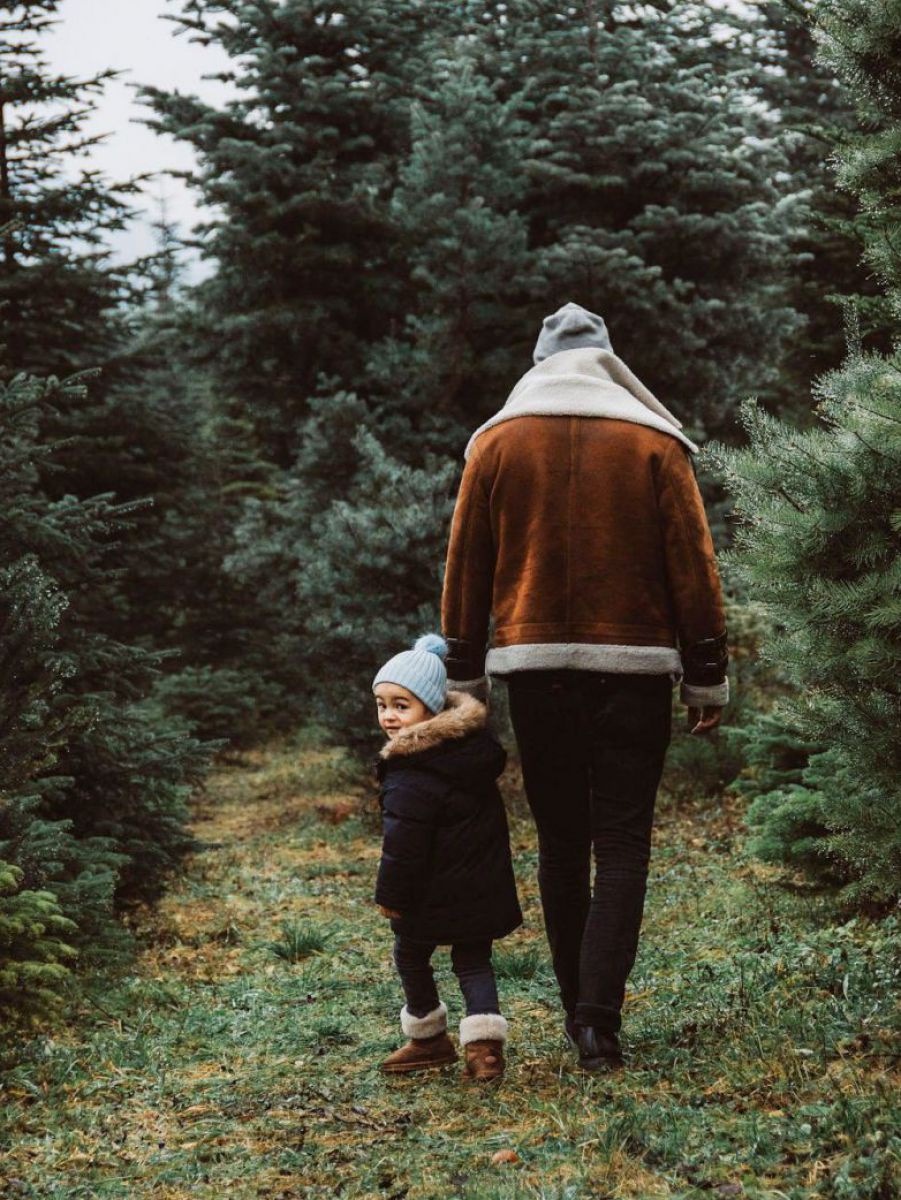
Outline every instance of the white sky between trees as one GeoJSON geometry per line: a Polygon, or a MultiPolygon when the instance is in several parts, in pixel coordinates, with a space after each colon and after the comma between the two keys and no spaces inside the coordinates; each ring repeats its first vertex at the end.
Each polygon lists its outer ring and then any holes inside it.
{"type": "MultiPolygon", "coordinates": [[[[212,103],[221,103],[232,93],[220,82],[200,78],[228,68],[229,58],[216,46],[205,48],[189,40],[187,35],[174,36],[178,27],[161,16],[182,11],[178,0],[62,0],[57,23],[40,41],[51,70],[78,79],[88,78],[110,68],[124,72],[118,79],[108,82],[84,130],[92,135],[106,132],[109,136],[78,161],[80,166],[100,169],[111,181],[120,181],[148,171],[191,170],[195,164],[193,150],[186,144],[158,134],[137,122],[150,111],[136,101],[135,85],[144,84],[201,96],[212,103]]],[[[203,216],[190,189],[183,180],[163,176],[144,185],[144,204],[133,198],[133,205],[140,210],[128,229],[111,237],[111,247],[116,261],[129,261],[156,248],[150,222],[158,217],[160,193],[166,197],[168,216],[183,235],[203,216]]],[[[209,268],[194,261],[189,264],[189,279],[196,279],[209,268]]]]}

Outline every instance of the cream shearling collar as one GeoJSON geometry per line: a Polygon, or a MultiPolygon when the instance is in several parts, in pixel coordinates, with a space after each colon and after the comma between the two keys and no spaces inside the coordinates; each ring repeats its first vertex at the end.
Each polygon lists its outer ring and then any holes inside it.
{"type": "Polygon", "coordinates": [[[699,448],[681,432],[682,424],[637,378],[623,361],[610,351],[594,347],[580,347],[551,355],[527,372],[515,385],[503,408],[474,432],[465,450],[464,459],[469,457],[476,439],[485,431],[504,421],[527,415],[559,415],[612,418],[650,426],[677,438],[693,453],[699,448]]]}
{"type": "Polygon", "coordinates": [[[432,748],[448,740],[461,738],[485,726],[487,719],[486,705],[466,693],[450,690],[447,694],[445,709],[426,720],[401,730],[381,748],[380,757],[385,760],[390,757],[410,755],[432,748]]]}

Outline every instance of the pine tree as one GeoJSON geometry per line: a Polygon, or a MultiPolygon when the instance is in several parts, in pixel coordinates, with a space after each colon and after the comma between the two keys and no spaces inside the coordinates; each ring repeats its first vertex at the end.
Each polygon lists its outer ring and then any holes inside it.
{"type": "Polygon", "coordinates": [[[381,404],[385,422],[400,411],[412,417],[420,451],[431,446],[440,451],[465,443],[469,431],[500,404],[530,353],[528,225],[520,210],[527,183],[520,164],[527,151],[527,125],[517,113],[518,101],[499,101],[488,69],[469,39],[459,36],[433,41],[428,66],[433,91],[413,102],[410,117],[410,152],[400,166],[389,209],[404,250],[409,276],[409,295],[400,332],[377,345],[369,358],[365,384],[376,405],[381,404]]]}
{"type": "Polygon", "coordinates": [[[809,194],[807,221],[798,229],[793,244],[795,266],[792,272],[791,303],[807,320],[790,342],[782,371],[779,404],[769,408],[803,426],[813,421],[808,395],[814,379],[839,366],[845,354],[844,313],[852,311],[861,343],[871,349],[888,350],[891,344],[886,335],[890,321],[885,299],[872,272],[861,259],[862,243],[856,220],[856,203],[851,193],[836,188],[833,155],[853,132],[856,120],[852,100],[831,67],[818,59],[812,22],[817,0],[780,0],[760,6],[762,30],[754,45],[758,57],[757,92],[778,116],[791,174],[809,194]]]}
{"type": "MultiPolygon", "coordinates": [[[[743,413],[751,444],[746,452],[717,451],[737,498],[741,521],[733,564],[740,576],[771,611],[775,628],[768,654],[782,666],[798,693],[777,708],[791,734],[810,743],[807,761],[786,786],[766,791],[766,773],[752,809],[760,850],[789,862],[833,861],[837,873],[853,878],[843,889],[849,900],[892,897],[901,876],[901,842],[897,822],[901,760],[901,651],[901,580],[899,479],[901,475],[901,351],[882,356],[853,346],[845,365],[818,383],[817,427],[802,432],[779,423],[748,403],[743,413]]],[[[851,0],[825,0],[816,12],[823,57],[834,66],[856,100],[862,127],[840,155],[839,181],[858,195],[862,204],[861,230],[870,260],[880,274],[898,331],[901,255],[891,235],[898,222],[897,166],[901,132],[901,62],[897,33],[901,26],[901,3],[893,0],[877,7],[851,0]]],[[[767,726],[751,731],[755,761],[767,761],[767,726]]]]}
{"type": "MultiPolygon", "coordinates": [[[[0,247],[0,291],[7,376],[23,369],[92,380],[89,388],[61,388],[41,411],[38,441],[55,447],[53,456],[39,460],[40,490],[48,501],[87,500],[105,493],[128,509],[128,538],[106,533],[104,569],[94,573],[91,587],[77,586],[68,599],[82,627],[142,650],[172,652],[166,670],[212,671],[211,663],[240,659],[246,649],[237,612],[251,628],[256,624],[247,595],[237,595],[221,564],[230,547],[237,504],[222,497],[237,486],[239,462],[222,463],[231,451],[221,443],[206,380],[185,361],[176,232],[162,213],[157,223],[159,250],[142,263],[114,269],[107,248],[108,238],[128,217],[127,199],[137,184],[112,185],[96,171],[78,168],[96,140],[84,133],[85,120],[112,71],[84,81],[52,76],[42,52],[42,39],[59,13],[58,0],[0,5],[0,223],[8,221],[0,247]]],[[[202,706],[182,703],[171,681],[158,700],[207,729],[202,706]]],[[[246,707],[256,699],[249,670],[241,678],[248,695],[238,706],[246,721],[246,707]]],[[[235,692],[235,681],[228,676],[225,689],[235,692]]]]}
{"type": "Polygon", "coordinates": [[[63,377],[88,366],[98,366],[109,358],[115,338],[113,312],[126,287],[123,273],[111,267],[105,239],[108,232],[122,228],[128,216],[127,197],[137,190],[135,181],[111,186],[96,170],[78,165],[98,139],[84,133],[85,118],[106,81],[115,74],[107,71],[85,81],[50,74],[41,49],[41,38],[53,24],[61,0],[0,0],[0,230],[0,306],[3,318],[4,367],[7,373],[26,370],[63,377]]]}
{"type": "MultiPolygon", "coordinates": [[[[313,399],[303,428],[304,448],[293,470],[285,474],[277,501],[249,503],[236,535],[237,548],[226,565],[243,587],[255,594],[263,611],[281,613],[280,629],[273,631],[268,670],[285,689],[287,711],[297,713],[300,697],[303,717],[321,719],[346,744],[359,748],[370,745],[374,730],[369,688],[375,664],[437,624],[444,540],[453,505],[456,465],[446,458],[427,453],[415,464],[393,455],[380,440],[381,424],[364,402],[353,394],[338,392],[313,399]]],[[[402,439],[412,445],[414,437],[408,428],[402,439]]]]}
{"type": "Polygon", "coordinates": [[[771,761],[772,718],[749,730],[751,772],[745,791],[757,797],[749,815],[758,831],[756,846],[767,857],[814,866],[816,874],[853,875],[847,896],[890,895],[897,886],[901,847],[896,818],[901,762],[899,669],[901,624],[898,481],[901,473],[901,358],[857,355],[818,384],[818,426],[804,431],[785,426],[749,402],[743,410],[751,448],[739,451],[716,450],[734,496],[740,520],[734,553],[725,556],[755,598],[767,605],[775,625],[765,653],[797,688],[797,695],[779,702],[775,714],[785,725],[785,740],[814,748],[800,773],[770,791],[767,771],[754,777],[762,762],[771,761]]]}
{"type": "Polygon", "coordinates": [[[149,700],[158,671],[158,655],[114,641],[91,622],[89,597],[104,590],[110,552],[127,532],[129,509],[106,496],[51,498],[42,481],[52,471],[57,448],[43,439],[44,424],[57,405],[77,406],[84,384],[40,381],[21,373],[0,387],[0,656],[4,703],[0,734],[0,858],[3,862],[2,920],[9,922],[0,934],[0,972],[5,1003],[13,986],[22,985],[17,1007],[25,1015],[43,1012],[63,980],[70,943],[87,959],[113,951],[123,938],[113,910],[132,896],[152,897],[192,842],[184,827],[186,797],[204,769],[206,753],[180,724],[155,713],[149,700]]]}
{"type": "Polygon", "coordinates": [[[177,23],[204,44],[217,43],[235,63],[227,77],[240,88],[240,96],[220,110],[197,99],[147,86],[142,93],[156,114],[147,122],[156,129],[193,144],[201,165],[192,179],[207,203],[221,214],[202,226],[201,250],[218,268],[197,290],[193,336],[224,400],[235,401],[227,415],[249,414],[268,458],[285,468],[298,449],[296,430],[322,371],[354,387],[369,343],[390,330],[399,264],[403,263],[387,208],[397,161],[406,146],[410,83],[424,31],[437,15],[415,0],[391,3],[351,0],[338,11],[318,0],[185,0],[177,23]]]}
{"type": "Polygon", "coordinates": [[[62,913],[53,892],[37,891],[22,887],[23,871],[0,858],[0,1011],[5,1023],[17,1022],[32,1023],[54,1011],[59,1005],[61,991],[69,975],[68,963],[77,953],[63,939],[76,927],[62,913]]]}
{"type": "Polygon", "coordinates": [[[76,950],[68,943],[86,932],[95,935],[111,911],[116,869],[124,859],[112,856],[109,845],[80,844],[66,819],[51,819],[42,810],[44,781],[50,781],[59,751],[87,717],[60,699],[60,693],[75,666],[60,644],[60,629],[68,603],[56,580],[41,566],[41,557],[53,558],[60,541],[70,546],[93,537],[97,513],[72,506],[54,520],[33,501],[38,478],[35,460],[44,454],[36,445],[39,406],[50,402],[52,387],[20,375],[8,388],[0,382],[0,491],[4,503],[0,532],[3,565],[0,569],[0,684],[3,696],[3,718],[0,724],[0,1020],[33,1020],[48,1014],[57,1004],[76,950]]]}
{"type": "Polygon", "coordinates": [[[757,34],[754,23],[726,9],[679,0],[662,5],[589,2],[563,9],[545,0],[531,0],[497,15],[498,73],[510,94],[518,94],[533,135],[524,165],[530,183],[522,210],[530,226],[530,265],[534,289],[533,325],[565,300],[574,299],[606,315],[615,349],[702,439],[711,432],[731,437],[738,400],[750,390],[765,398],[776,394],[782,354],[803,320],[788,301],[793,239],[804,216],[803,181],[792,180],[778,123],[763,104],[755,102],[755,53],[737,55],[732,44],[743,36],[753,47],[757,34]]]}

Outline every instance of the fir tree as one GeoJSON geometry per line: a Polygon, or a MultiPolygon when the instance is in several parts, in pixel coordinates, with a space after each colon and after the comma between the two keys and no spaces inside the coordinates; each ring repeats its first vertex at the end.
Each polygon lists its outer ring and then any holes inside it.
{"type": "Polygon", "coordinates": [[[60,643],[67,598],[40,559],[53,560],[61,542],[71,547],[95,536],[97,514],[74,505],[50,519],[46,504],[35,503],[38,475],[36,459],[45,456],[36,444],[39,406],[49,402],[53,389],[21,375],[8,387],[0,383],[0,475],[4,517],[0,525],[0,684],[3,696],[3,716],[0,725],[0,1021],[38,1019],[55,1007],[68,974],[67,963],[75,956],[70,940],[98,934],[109,921],[119,859],[107,844],[81,844],[73,834],[70,820],[49,817],[42,797],[62,747],[86,722],[87,714],[60,700],[60,694],[75,666],[60,643]]]}
{"type": "Polygon", "coordinates": [[[244,586],[225,564],[236,548],[235,529],[250,498],[273,495],[275,469],[261,458],[252,422],[223,415],[208,375],[194,363],[187,339],[192,317],[176,276],[167,281],[168,301],[151,291],[143,310],[133,313],[134,334],[115,394],[118,429],[132,431],[111,463],[120,497],[135,500],[152,494],[153,504],[140,507],[132,519],[129,538],[120,545],[115,562],[119,569],[115,627],[122,639],[166,651],[165,674],[154,693],[163,710],[185,717],[201,736],[243,745],[269,726],[276,713],[290,720],[283,689],[273,678],[273,653],[279,645],[286,614],[262,607],[259,596],[244,586]]]}
{"type": "Polygon", "coordinates": [[[793,239],[804,216],[803,181],[792,180],[778,125],[764,104],[754,104],[755,56],[736,54],[732,43],[742,37],[755,45],[755,24],[727,10],[681,0],[663,5],[586,4],[566,9],[542,0],[530,0],[499,15],[497,72],[509,92],[518,93],[533,136],[524,166],[530,182],[522,210],[529,221],[534,323],[565,300],[575,299],[606,315],[614,347],[702,439],[712,432],[731,436],[739,397],[751,390],[763,397],[775,395],[783,350],[803,321],[787,298],[793,239]]]}
{"type": "MultiPolygon", "coordinates": [[[[49,502],[107,494],[128,510],[129,533],[120,541],[114,528],[97,536],[106,539],[104,568],[72,591],[69,603],[84,628],[146,651],[171,651],[170,671],[240,658],[247,649],[236,614],[253,627],[252,602],[235,591],[222,569],[236,515],[236,501],[223,502],[223,493],[237,489],[239,462],[221,463],[232,449],[221,445],[207,381],[187,363],[181,327],[190,323],[180,309],[177,235],[163,212],[156,223],[159,247],[146,261],[115,270],[110,264],[106,240],[130,215],[125,203],[137,182],[117,186],[78,164],[97,140],[84,134],[84,120],[112,71],[81,81],[51,75],[40,42],[60,9],[57,0],[0,5],[0,221],[9,221],[0,250],[0,292],[8,373],[30,368],[62,377],[89,370],[91,387],[60,389],[41,411],[38,441],[55,447],[52,457],[39,459],[40,490],[49,502]]],[[[165,692],[174,709],[204,725],[197,706],[180,704],[171,684],[165,692]]]]}
{"type": "Polygon", "coordinates": [[[895,236],[901,220],[898,180],[901,143],[901,54],[899,50],[900,8],[897,0],[884,0],[874,5],[862,0],[822,0],[817,15],[823,60],[833,68],[854,99],[863,131],[838,155],[838,183],[858,197],[860,208],[858,220],[868,259],[880,279],[891,304],[894,337],[897,342],[901,285],[901,257],[895,236]]]}
{"type": "MultiPolygon", "coordinates": [[[[92,387],[58,389],[53,404],[42,408],[39,440],[57,447],[51,459],[40,460],[41,486],[49,500],[113,493],[124,503],[144,501],[130,512],[149,537],[134,530],[127,552],[111,547],[108,568],[92,592],[78,591],[81,617],[91,616],[97,628],[126,640],[151,640],[160,622],[146,617],[169,612],[178,600],[161,595],[160,581],[181,578],[173,569],[174,547],[166,547],[167,561],[150,549],[151,529],[160,544],[169,498],[185,490],[197,474],[192,458],[191,413],[150,384],[165,348],[135,330],[135,313],[128,320],[124,303],[135,291],[126,269],[112,267],[106,239],[130,216],[126,201],[137,184],[112,185],[97,172],[80,165],[97,140],[84,132],[85,120],[112,71],[84,81],[51,74],[40,43],[59,12],[58,0],[27,0],[23,3],[0,3],[0,305],[5,376],[24,370],[62,378],[91,371],[92,387]],[[156,569],[155,586],[147,589],[142,564],[156,569]],[[156,509],[149,500],[163,484],[167,493],[156,509]],[[138,613],[134,598],[144,597],[138,613]]],[[[171,540],[176,532],[170,523],[165,530],[171,540]]]]}
{"type": "Polygon", "coordinates": [[[803,425],[813,420],[808,397],[813,379],[839,366],[845,354],[844,314],[853,308],[859,337],[867,348],[887,350],[888,310],[877,280],[861,258],[862,245],[853,195],[836,187],[832,157],[855,127],[853,102],[829,65],[818,58],[812,22],[817,0],[780,0],[761,6],[762,30],[754,45],[759,64],[756,91],[778,117],[791,174],[809,194],[807,221],[797,230],[792,247],[795,262],[791,282],[791,303],[807,320],[790,342],[781,372],[780,403],[770,409],[803,425]]]}
{"type": "MultiPolygon", "coordinates": [[[[249,428],[255,451],[286,474],[248,493],[227,565],[237,592],[251,595],[258,640],[245,619],[247,662],[259,646],[280,648],[262,668],[282,696],[302,689],[343,711],[345,686],[327,667],[336,654],[361,665],[360,645],[374,658],[383,651],[361,598],[375,585],[369,557],[341,542],[340,529],[367,523],[380,546],[396,521],[393,493],[374,486],[374,444],[402,477],[415,478],[430,454],[437,490],[423,505],[433,516],[450,497],[467,432],[499,406],[525,368],[540,319],[571,295],[610,314],[617,348],[701,431],[729,421],[728,407],[745,387],[764,388],[775,376],[779,342],[798,322],[784,302],[788,241],[797,223],[797,200],[776,181],[785,161],[775,133],[751,103],[748,67],[716,73],[725,58],[702,6],[678,4],[673,11],[605,5],[603,14],[548,5],[441,4],[419,5],[350,4],[339,15],[309,0],[257,3],[192,1],[178,22],[200,41],[214,40],[230,54],[242,95],[220,111],[191,98],[146,89],[155,127],[194,144],[202,162],[194,183],[223,213],[200,232],[216,273],[193,293],[185,337],[201,345],[217,392],[214,405],[226,428],[249,428]],[[764,309],[773,351],[760,365],[764,309]],[[344,615],[329,623],[330,604],[344,615]]],[[[443,552],[446,523],[405,545],[397,533],[393,569],[432,582],[443,552]]],[[[417,582],[414,612],[429,611],[417,582]]],[[[218,669],[238,668],[228,656],[213,660],[218,669]]]]}
{"type": "Polygon", "coordinates": [[[464,444],[469,430],[500,404],[530,353],[528,224],[519,210],[525,195],[526,180],[520,164],[528,149],[526,124],[517,113],[518,102],[498,100],[493,82],[469,40],[459,36],[434,42],[429,62],[432,93],[413,102],[410,117],[411,150],[401,165],[389,208],[404,249],[409,276],[409,298],[400,333],[373,348],[366,377],[370,396],[383,406],[386,423],[399,411],[412,417],[419,445],[446,452],[450,445],[464,444]]]}
{"type": "MultiPolygon", "coordinates": [[[[751,758],[761,782],[757,789],[752,772],[747,790],[758,793],[751,811],[761,853],[821,869],[827,859],[837,874],[853,877],[844,891],[849,898],[893,896],[901,876],[901,840],[896,819],[901,775],[901,651],[901,574],[899,502],[901,471],[901,353],[880,356],[853,345],[846,363],[818,383],[817,427],[803,431],[784,426],[748,402],[743,413],[752,446],[742,453],[717,452],[738,500],[739,528],[733,563],[740,577],[769,608],[775,627],[768,653],[795,686],[798,694],[778,705],[790,737],[808,744],[807,761],[773,791],[760,763],[774,760],[767,748],[773,721],[750,730],[751,758]]],[[[826,0],[817,11],[823,56],[836,68],[856,100],[863,126],[841,153],[839,179],[861,197],[861,232],[897,320],[901,255],[890,234],[897,224],[897,153],[901,140],[901,59],[896,35],[901,23],[899,0],[875,7],[850,0],[826,0]]]]}
{"type": "Polygon", "coordinates": [[[200,778],[207,754],[179,723],[163,718],[148,705],[159,662],[150,652],[121,644],[95,628],[85,598],[103,590],[110,551],[126,532],[130,508],[102,495],[87,499],[47,497],[42,480],[52,469],[57,448],[43,440],[43,425],[57,404],[77,405],[83,383],[42,382],[21,374],[0,387],[0,671],[4,700],[0,737],[0,859],[4,861],[2,913],[13,923],[0,934],[0,976],[8,980],[34,981],[34,990],[25,987],[19,1002],[23,1012],[38,1012],[62,979],[68,944],[77,945],[85,958],[105,953],[122,940],[113,907],[134,896],[152,896],[192,842],[184,830],[185,803],[190,786],[200,778]]]}
{"type": "MultiPolygon", "coordinates": [[[[750,389],[774,404],[800,390],[780,376],[781,359],[803,325],[794,280],[803,255],[806,177],[759,77],[782,50],[760,20],[684,0],[667,5],[438,3],[350,4],[336,12],[311,0],[185,0],[176,24],[189,35],[227,50],[239,96],[220,110],[192,98],[146,88],[154,128],[191,142],[201,162],[193,181],[219,214],[198,232],[216,271],[186,300],[180,336],[212,383],[210,418],[231,450],[250,449],[246,465],[225,454],[219,535],[233,597],[248,597],[252,620],[240,615],[214,654],[186,664],[184,704],[198,703],[206,670],[234,672],[257,662],[279,699],[311,687],[341,707],[343,682],[332,685],[324,648],[353,657],[369,633],[363,604],[327,631],[328,581],[355,598],[373,584],[367,558],[341,543],[339,512],[384,532],[394,519],[371,484],[375,462],[360,439],[372,437],[398,473],[416,473],[429,453],[441,486],[428,504],[437,512],[442,488],[450,495],[467,431],[497,408],[528,362],[536,328],[548,310],[573,297],[608,315],[616,348],[701,437],[715,430],[734,437],[736,403],[750,389]]],[[[432,579],[446,527],[412,542],[423,556],[415,565],[399,540],[394,558],[419,579],[432,579]]],[[[237,695],[237,675],[222,674],[223,694],[237,695]]],[[[208,717],[223,729],[228,717],[216,701],[208,717]]]]}
{"type": "Polygon", "coordinates": [[[112,314],[126,287],[123,274],[111,268],[105,240],[108,232],[122,228],[128,216],[127,197],[137,189],[134,181],[113,187],[93,169],[78,165],[98,139],[84,133],[85,118],[106,81],[115,75],[110,70],[83,81],[50,73],[39,43],[59,12],[60,0],[0,0],[0,229],[0,304],[3,316],[4,365],[7,372],[30,370],[62,377],[88,366],[98,366],[110,356],[115,337],[112,314]]]}
{"type": "Polygon", "coordinates": [[[77,953],[64,940],[76,926],[62,914],[55,894],[22,887],[23,871],[0,858],[0,1012],[5,1024],[16,1022],[32,1023],[58,1009],[61,992],[69,976],[68,963],[77,953]]]}
{"type": "Polygon", "coordinates": [[[757,796],[749,817],[759,831],[756,846],[765,856],[813,866],[817,874],[842,875],[842,863],[858,881],[847,894],[889,895],[897,885],[901,848],[896,819],[901,762],[899,668],[901,623],[898,494],[901,460],[901,359],[858,355],[819,384],[818,427],[803,431],[786,427],[749,402],[744,411],[750,449],[716,452],[737,501],[736,551],[725,556],[754,597],[767,605],[775,625],[765,652],[795,686],[798,695],[780,702],[775,713],[787,727],[778,754],[793,741],[815,749],[802,769],[772,791],[760,763],[771,761],[772,717],[753,726],[749,734],[751,767],[745,792],[757,796]]]}
{"type": "Polygon", "coordinates": [[[200,42],[219,44],[235,63],[227,78],[239,88],[239,97],[220,110],[197,99],[147,86],[142,92],[156,114],[147,122],[159,131],[191,142],[201,163],[192,179],[207,203],[221,214],[201,227],[201,250],[218,268],[198,290],[193,335],[223,397],[237,402],[230,415],[249,414],[269,459],[287,467],[298,447],[296,429],[321,371],[355,385],[368,344],[390,329],[400,253],[387,209],[396,163],[406,144],[410,82],[424,30],[435,15],[415,0],[391,3],[351,0],[338,11],[315,0],[251,3],[246,0],[185,0],[178,24],[200,42]]]}
{"type": "MultiPolygon", "coordinates": [[[[3,717],[0,729],[0,1021],[39,1019],[57,1007],[75,951],[67,939],[77,932],[77,924],[65,916],[59,895],[43,887],[28,869],[33,859],[61,868],[70,879],[80,876],[70,868],[79,860],[79,849],[65,822],[48,822],[35,817],[36,798],[28,786],[32,776],[52,760],[52,746],[66,733],[58,714],[49,718],[49,699],[60,664],[54,661],[53,646],[64,601],[34,560],[26,557],[0,568],[0,684],[3,696],[3,717]]],[[[6,425],[5,436],[15,443],[17,433],[6,425]]],[[[110,875],[105,898],[111,898],[114,880],[110,875]]],[[[23,397],[20,390],[15,402],[21,417],[23,397]]]]}
{"type": "MultiPolygon", "coordinates": [[[[243,587],[257,595],[263,611],[282,613],[280,628],[270,645],[269,671],[286,687],[288,711],[296,711],[299,698],[306,718],[313,715],[339,731],[342,742],[359,748],[370,743],[374,733],[369,686],[376,664],[424,631],[436,627],[445,534],[453,504],[456,463],[426,452],[415,465],[393,455],[379,439],[380,424],[359,396],[338,392],[311,400],[311,412],[303,426],[305,448],[292,471],[286,473],[277,501],[249,503],[237,532],[237,548],[226,564],[243,587]]],[[[410,428],[401,440],[414,441],[410,428]]]]}

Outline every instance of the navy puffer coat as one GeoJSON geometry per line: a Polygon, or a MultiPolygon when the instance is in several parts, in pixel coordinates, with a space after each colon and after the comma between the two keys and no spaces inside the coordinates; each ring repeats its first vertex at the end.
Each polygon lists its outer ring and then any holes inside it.
{"type": "Polygon", "coordinates": [[[523,923],[512,868],[506,816],[496,781],[506,762],[506,752],[485,727],[486,707],[468,694],[450,691],[445,709],[430,719],[400,731],[383,749],[378,766],[384,833],[375,897],[376,902],[403,915],[390,921],[395,932],[416,941],[441,944],[502,937],[523,923]]]}

